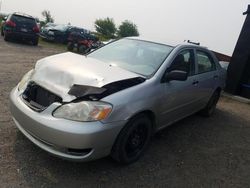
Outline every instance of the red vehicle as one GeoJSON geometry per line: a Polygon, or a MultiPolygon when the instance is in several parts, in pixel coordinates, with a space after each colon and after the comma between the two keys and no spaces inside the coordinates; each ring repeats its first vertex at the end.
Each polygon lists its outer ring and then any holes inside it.
{"type": "Polygon", "coordinates": [[[69,37],[68,39],[68,43],[67,48],[69,51],[73,51],[75,47],[76,48],[78,53],[84,54],[89,52],[92,48],[95,42],[96,43],[98,40],[98,38],[92,35],[82,32],[72,32],[69,37]]]}

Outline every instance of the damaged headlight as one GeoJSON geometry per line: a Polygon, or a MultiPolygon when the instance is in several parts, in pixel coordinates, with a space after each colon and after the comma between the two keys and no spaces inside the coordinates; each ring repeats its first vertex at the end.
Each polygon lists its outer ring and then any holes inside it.
{"type": "Polygon", "coordinates": [[[72,103],[66,104],[61,106],[58,108],[53,112],[53,116],[57,118],[62,118],[70,120],[79,121],[89,122],[90,121],[97,121],[105,119],[110,113],[112,110],[112,105],[108,104],[109,103],[90,101],[82,101],[84,102],[72,103]]]}
{"type": "Polygon", "coordinates": [[[21,91],[19,90],[24,90],[27,86],[27,85],[34,73],[34,69],[31,70],[25,74],[21,80],[18,85],[18,90],[21,91]]]}

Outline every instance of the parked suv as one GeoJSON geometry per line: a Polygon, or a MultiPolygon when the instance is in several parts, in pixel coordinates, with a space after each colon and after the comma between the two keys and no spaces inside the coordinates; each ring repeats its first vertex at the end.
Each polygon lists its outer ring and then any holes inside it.
{"type": "Polygon", "coordinates": [[[39,37],[38,39],[39,28],[35,19],[31,16],[25,14],[19,13],[13,13],[8,16],[5,22],[3,22],[2,28],[2,32],[0,33],[4,36],[4,40],[7,41],[8,41],[11,39],[21,39],[31,41],[33,45],[37,45],[39,37]]]}

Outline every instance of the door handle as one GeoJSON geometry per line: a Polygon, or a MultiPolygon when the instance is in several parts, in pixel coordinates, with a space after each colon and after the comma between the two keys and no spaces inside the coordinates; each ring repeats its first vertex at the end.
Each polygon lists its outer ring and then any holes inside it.
{"type": "Polygon", "coordinates": [[[220,77],[217,75],[216,75],[212,78],[217,79],[220,77]]]}
{"type": "Polygon", "coordinates": [[[193,81],[192,85],[193,84],[194,85],[198,85],[199,81],[193,81]]]}

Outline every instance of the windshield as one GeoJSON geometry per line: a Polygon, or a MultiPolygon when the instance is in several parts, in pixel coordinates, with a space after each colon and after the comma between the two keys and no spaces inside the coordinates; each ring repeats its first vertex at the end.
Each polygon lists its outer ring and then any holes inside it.
{"type": "Polygon", "coordinates": [[[122,39],[111,43],[95,51],[88,55],[88,57],[94,58],[110,64],[113,66],[117,66],[119,67],[142,75],[148,77],[154,74],[158,69],[169,54],[173,48],[173,47],[161,44],[131,39],[122,39]]]}

